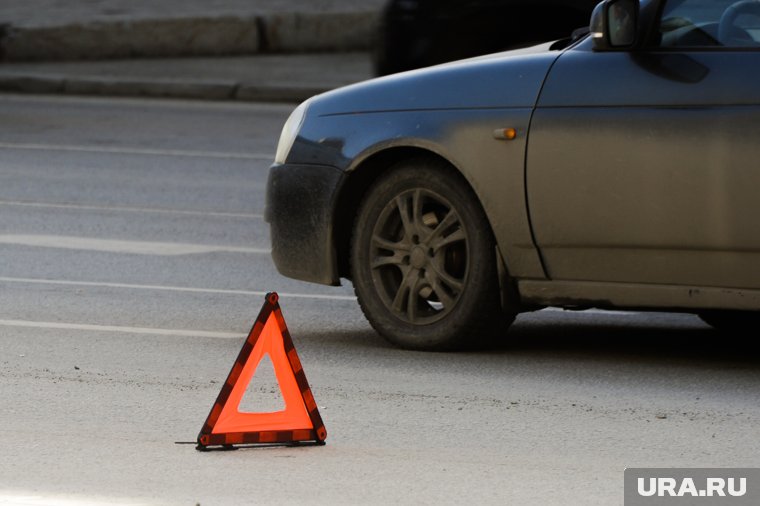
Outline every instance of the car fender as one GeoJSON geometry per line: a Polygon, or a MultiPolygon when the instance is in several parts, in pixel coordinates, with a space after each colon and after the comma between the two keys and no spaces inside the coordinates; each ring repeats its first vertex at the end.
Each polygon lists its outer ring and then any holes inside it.
{"type": "Polygon", "coordinates": [[[368,160],[389,150],[400,148],[415,148],[432,153],[448,161],[469,183],[485,210],[511,275],[520,277],[543,278],[544,272],[532,237],[525,196],[524,178],[525,158],[531,116],[545,77],[559,52],[535,51],[509,52],[373,80],[325,94],[314,99],[289,158],[296,162],[335,166],[348,174],[344,186],[350,187],[351,173],[363,170],[368,160]],[[516,137],[510,141],[498,133],[508,129],[515,129],[516,137]]]}

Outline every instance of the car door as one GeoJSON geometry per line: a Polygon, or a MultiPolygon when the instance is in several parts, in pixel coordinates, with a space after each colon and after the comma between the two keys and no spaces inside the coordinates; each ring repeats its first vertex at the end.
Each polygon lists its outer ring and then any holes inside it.
{"type": "Polygon", "coordinates": [[[595,52],[590,39],[561,55],[548,76],[532,120],[526,162],[526,189],[533,232],[549,279],[573,280],[743,288],[760,288],[760,50],[760,11],[744,12],[733,21],[742,35],[718,41],[719,22],[732,1],[666,1],[658,26],[662,37],[657,46],[645,51],[595,52]]]}

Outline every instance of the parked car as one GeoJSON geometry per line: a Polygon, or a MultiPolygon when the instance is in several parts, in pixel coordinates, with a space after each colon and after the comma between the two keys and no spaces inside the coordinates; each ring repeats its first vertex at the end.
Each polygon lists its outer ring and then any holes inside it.
{"type": "Polygon", "coordinates": [[[591,12],[599,0],[389,0],[382,13],[374,49],[374,65],[377,75],[384,75],[504,50],[533,45],[541,42],[569,37],[576,28],[587,26],[591,12]]]}
{"type": "Polygon", "coordinates": [[[694,312],[715,326],[756,325],[760,319],[760,169],[760,3],[746,0],[605,0],[593,12],[590,34],[567,47],[548,44],[371,80],[318,96],[300,105],[285,124],[269,177],[267,212],[276,267],[285,276],[330,285],[351,279],[365,316],[378,332],[401,347],[434,350],[464,347],[500,334],[517,313],[547,306],[571,308],[624,308],[694,312]]]}

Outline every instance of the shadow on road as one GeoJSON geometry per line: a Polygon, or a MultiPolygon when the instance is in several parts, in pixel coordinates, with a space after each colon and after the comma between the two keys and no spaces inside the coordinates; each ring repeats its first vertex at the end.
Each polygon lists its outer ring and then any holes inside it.
{"type": "Polygon", "coordinates": [[[728,366],[755,367],[760,366],[760,356],[756,328],[739,334],[715,330],[702,322],[696,316],[655,313],[596,313],[592,314],[555,312],[531,315],[517,320],[503,340],[495,344],[489,352],[526,356],[582,356],[601,360],[661,362],[697,365],[706,364],[728,366]]]}
{"type": "Polygon", "coordinates": [[[396,360],[463,361],[487,357],[489,362],[499,361],[499,357],[521,361],[598,362],[661,365],[731,368],[760,368],[760,354],[757,345],[757,333],[751,330],[744,334],[723,332],[713,329],[694,316],[685,314],[596,312],[591,313],[554,311],[521,315],[503,337],[488,348],[456,353],[432,353],[401,350],[393,346],[367,327],[356,331],[342,330],[335,332],[310,332],[301,336],[312,346],[322,348],[325,354],[336,353],[341,356],[350,356],[357,360],[373,356],[396,360]]]}

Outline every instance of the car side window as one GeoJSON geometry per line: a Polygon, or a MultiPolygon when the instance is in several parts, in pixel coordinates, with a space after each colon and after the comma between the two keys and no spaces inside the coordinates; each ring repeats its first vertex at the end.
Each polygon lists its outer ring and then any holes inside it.
{"type": "Polygon", "coordinates": [[[760,48],[760,0],[668,0],[662,12],[660,24],[660,47],[667,48],[760,48]]]}

